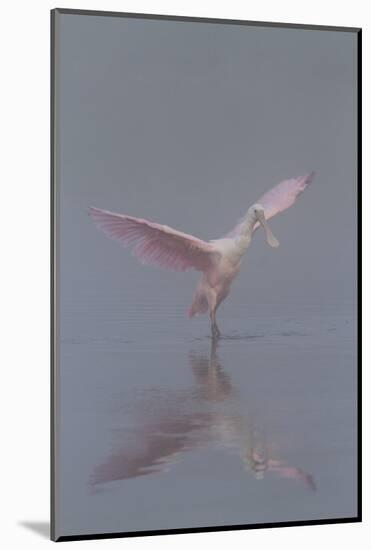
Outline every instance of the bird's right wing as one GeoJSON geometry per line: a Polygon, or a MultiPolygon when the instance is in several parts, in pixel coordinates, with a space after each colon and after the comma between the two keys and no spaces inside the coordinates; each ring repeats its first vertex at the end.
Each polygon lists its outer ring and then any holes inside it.
{"type": "Polygon", "coordinates": [[[191,269],[204,271],[211,267],[219,258],[220,254],[211,243],[206,242],[191,235],[183,233],[165,225],[161,225],[150,221],[91,207],[90,214],[97,226],[109,236],[125,246],[134,245],[133,254],[143,263],[154,265],[176,271],[185,271],[191,269]]]}
{"type": "MultiPolygon", "coordinates": [[[[315,174],[316,173],[312,172],[303,176],[282,181],[268,191],[255,202],[263,206],[265,218],[267,220],[279,213],[287,209],[293,205],[298,197],[312,181],[315,174]]],[[[239,235],[242,225],[242,221],[239,221],[232,231],[229,232],[227,236],[232,238],[239,235]]],[[[260,223],[258,221],[254,227],[255,230],[259,227],[260,223]]]]}

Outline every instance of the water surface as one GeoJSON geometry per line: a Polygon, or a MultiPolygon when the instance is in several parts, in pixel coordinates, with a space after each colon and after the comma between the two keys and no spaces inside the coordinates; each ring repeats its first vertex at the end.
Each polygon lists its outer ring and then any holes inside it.
{"type": "Polygon", "coordinates": [[[65,305],[62,313],[60,386],[61,398],[60,435],[60,481],[59,508],[64,534],[72,534],[180,528],[349,517],[356,515],[356,375],[354,313],[349,305],[284,305],[262,304],[248,311],[241,305],[227,308],[220,320],[223,337],[214,345],[209,335],[207,317],[189,321],[185,315],[185,305],[171,302],[107,300],[91,297],[65,305]]]}

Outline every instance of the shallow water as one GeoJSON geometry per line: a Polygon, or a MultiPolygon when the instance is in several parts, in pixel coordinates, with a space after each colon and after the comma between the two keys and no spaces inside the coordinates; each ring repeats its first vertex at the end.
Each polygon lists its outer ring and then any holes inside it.
{"type": "Polygon", "coordinates": [[[185,316],[186,304],[180,303],[96,298],[90,298],[63,305],[61,318],[59,388],[58,515],[60,519],[57,528],[59,535],[180,528],[348,517],[356,515],[356,358],[355,317],[352,305],[261,304],[248,311],[242,306],[231,306],[220,314],[221,339],[213,346],[206,317],[190,321],[185,316]]]}

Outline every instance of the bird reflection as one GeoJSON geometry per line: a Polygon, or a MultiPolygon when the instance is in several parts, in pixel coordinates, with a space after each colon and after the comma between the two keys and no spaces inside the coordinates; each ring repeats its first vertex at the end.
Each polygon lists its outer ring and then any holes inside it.
{"type": "Polygon", "coordinates": [[[224,400],[233,395],[233,390],[230,378],[223,370],[217,352],[218,340],[212,339],[211,348],[209,357],[192,352],[189,354],[189,361],[194,377],[199,396],[202,399],[209,402],[219,402],[224,400]]]}
{"type": "Polygon", "coordinates": [[[189,363],[193,374],[194,384],[189,390],[180,392],[174,391],[155,396],[155,404],[151,403],[140,407],[138,426],[124,433],[125,447],[113,452],[107,461],[96,467],[91,478],[91,486],[95,488],[101,484],[127,479],[167,470],[186,453],[196,448],[215,443],[220,447],[237,449],[245,469],[257,480],[262,480],[269,474],[298,481],[308,489],[315,490],[316,486],[312,476],[300,468],[292,466],[278,456],[259,433],[252,418],[236,414],[236,404],[238,404],[238,393],[231,383],[230,378],[223,370],[217,351],[218,341],[213,338],[209,357],[195,352],[189,353],[189,363]],[[233,413],[227,411],[223,403],[233,403],[233,413]]]}

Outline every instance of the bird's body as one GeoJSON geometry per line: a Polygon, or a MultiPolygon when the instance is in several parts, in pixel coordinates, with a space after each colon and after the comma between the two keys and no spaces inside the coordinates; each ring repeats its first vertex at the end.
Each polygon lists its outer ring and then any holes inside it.
{"type": "Polygon", "coordinates": [[[215,240],[214,244],[216,249],[220,254],[220,260],[204,272],[197,286],[193,301],[189,311],[189,317],[207,312],[209,308],[216,310],[222,301],[228,296],[232,282],[239,273],[241,264],[242,256],[233,239],[223,239],[219,242],[215,240]]]}
{"type": "Polygon", "coordinates": [[[209,311],[213,337],[218,337],[220,333],[216,321],[216,311],[221,302],[228,296],[232,282],[239,273],[243,256],[250,245],[255,232],[261,225],[265,231],[267,241],[270,246],[277,247],[279,243],[270,230],[265,221],[291,206],[299,195],[311,181],[314,173],[305,176],[281,182],[261,197],[258,202],[252,205],[237,226],[225,237],[207,242],[190,235],[165,226],[142,219],[98,209],[91,207],[90,212],[97,225],[108,235],[125,245],[134,245],[134,253],[142,262],[177,271],[184,271],[194,269],[202,272],[202,276],[197,286],[189,313],[189,317],[209,311]]]}
{"type": "MultiPolygon", "coordinates": [[[[243,230],[240,234],[211,241],[216,250],[219,254],[219,259],[205,271],[198,284],[196,290],[192,304],[189,310],[189,316],[206,313],[210,307],[211,318],[219,306],[229,294],[231,285],[234,280],[240,271],[242,259],[250,244],[253,236],[256,219],[253,207],[246,214],[244,222],[243,230]]],[[[219,332],[215,319],[213,324],[216,337],[219,332]]]]}

